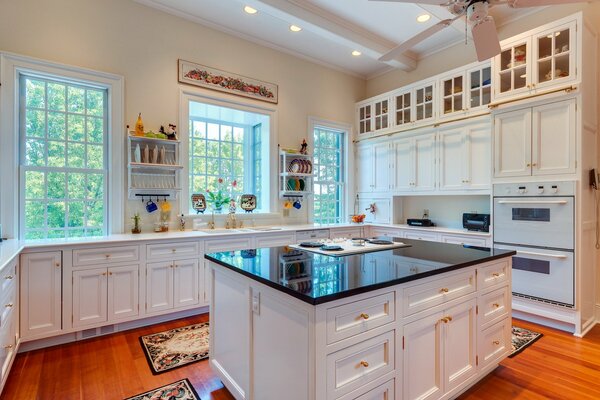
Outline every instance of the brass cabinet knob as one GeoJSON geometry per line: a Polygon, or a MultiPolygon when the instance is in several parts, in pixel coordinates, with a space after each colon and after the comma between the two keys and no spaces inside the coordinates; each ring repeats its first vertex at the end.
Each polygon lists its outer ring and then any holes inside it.
{"type": "Polygon", "coordinates": [[[175,253],[176,251],[176,249],[172,249],[172,252],[175,253]]]}
{"type": "Polygon", "coordinates": [[[360,364],[361,366],[366,368],[369,367],[369,363],[368,362],[363,360],[364,361],[360,361],[360,364]]]}
{"type": "Polygon", "coordinates": [[[497,303],[494,303],[493,306],[494,308],[498,308],[501,306],[497,303]]]}
{"type": "Polygon", "coordinates": [[[369,319],[369,315],[365,313],[361,313],[360,315],[360,319],[361,318],[365,320],[368,320],[369,319]]]}
{"type": "Polygon", "coordinates": [[[106,253],[105,258],[109,259],[107,258],[110,258],[110,254],[107,254],[106,253]]]}
{"type": "Polygon", "coordinates": [[[537,166],[537,163],[533,163],[530,165],[534,166],[537,166]]]}
{"type": "Polygon", "coordinates": [[[58,262],[56,262],[55,265],[56,267],[60,267],[62,265],[58,262]]]}
{"type": "Polygon", "coordinates": [[[108,272],[108,275],[111,276],[114,274],[112,272],[108,272]]]}
{"type": "Polygon", "coordinates": [[[12,308],[14,304],[13,303],[9,303],[4,306],[7,308],[12,308]]]}
{"type": "Polygon", "coordinates": [[[9,275],[4,278],[7,280],[11,280],[15,277],[13,275],[9,275]]]}
{"type": "Polygon", "coordinates": [[[12,343],[11,345],[8,345],[4,346],[4,349],[9,349],[13,348],[13,347],[12,343]]]}
{"type": "Polygon", "coordinates": [[[495,345],[499,345],[500,343],[500,341],[496,340],[495,339],[492,343],[495,345]]]}
{"type": "Polygon", "coordinates": [[[527,167],[531,167],[531,163],[527,163],[526,165],[527,167]]]}
{"type": "Polygon", "coordinates": [[[492,277],[496,278],[500,277],[500,273],[496,272],[494,273],[492,273],[492,277]]]}
{"type": "Polygon", "coordinates": [[[100,275],[105,276],[108,274],[105,272],[104,272],[100,275]]]}
{"type": "Polygon", "coordinates": [[[440,291],[440,293],[448,293],[449,291],[449,289],[447,288],[441,288],[440,291]]]}

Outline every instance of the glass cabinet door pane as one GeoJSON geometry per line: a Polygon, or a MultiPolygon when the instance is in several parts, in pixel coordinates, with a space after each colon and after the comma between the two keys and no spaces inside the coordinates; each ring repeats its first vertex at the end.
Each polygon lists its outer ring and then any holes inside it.
{"type": "Polygon", "coordinates": [[[481,85],[480,79],[481,75],[481,71],[479,70],[477,71],[473,71],[470,73],[471,85],[471,89],[475,89],[480,87],[481,85]]]}
{"type": "Polygon", "coordinates": [[[365,109],[364,107],[360,107],[359,110],[359,118],[360,120],[364,120],[365,118],[365,109]]]}

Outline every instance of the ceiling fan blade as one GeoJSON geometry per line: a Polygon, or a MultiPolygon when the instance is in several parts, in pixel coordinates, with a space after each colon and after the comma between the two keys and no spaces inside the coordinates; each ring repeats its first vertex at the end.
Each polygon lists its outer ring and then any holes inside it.
{"type": "Polygon", "coordinates": [[[478,61],[484,61],[500,54],[501,50],[495,23],[492,17],[488,16],[480,22],[472,27],[472,34],[478,61]]]}
{"type": "Polygon", "coordinates": [[[419,33],[411,38],[405,41],[382,56],[377,60],[382,61],[389,61],[409,50],[416,45],[431,36],[440,31],[448,26],[457,19],[460,17],[455,17],[457,18],[443,20],[419,33]]]}
{"type": "Polygon", "coordinates": [[[509,6],[513,8],[521,8],[542,6],[553,5],[557,5],[575,3],[579,3],[589,1],[587,0],[513,0],[509,2],[509,6]]]}
{"type": "Polygon", "coordinates": [[[447,0],[394,0],[370,0],[368,1],[387,2],[406,3],[417,4],[438,5],[447,5],[449,1],[447,0]]]}

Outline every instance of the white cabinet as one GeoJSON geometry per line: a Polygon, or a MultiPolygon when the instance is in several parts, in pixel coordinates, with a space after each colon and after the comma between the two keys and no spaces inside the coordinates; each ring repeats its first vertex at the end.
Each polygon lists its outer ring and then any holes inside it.
{"type": "Polygon", "coordinates": [[[450,308],[434,312],[404,326],[404,339],[405,343],[404,358],[404,399],[436,399],[458,387],[477,372],[476,358],[477,354],[476,317],[476,299],[472,299],[450,308]]]}
{"type": "Polygon", "coordinates": [[[376,131],[387,129],[390,125],[390,98],[386,97],[374,101],[374,126],[376,131]]]}
{"type": "Polygon", "coordinates": [[[439,112],[441,118],[452,116],[466,112],[465,99],[465,74],[463,70],[454,72],[440,78],[439,82],[440,86],[440,108],[439,112]]]}
{"type": "Polygon", "coordinates": [[[381,131],[387,130],[391,125],[391,104],[392,100],[390,96],[386,95],[371,99],[357,104],[357,118],[358,132],[359,136],[363,136],[381,131]]]}
{"type": "Polygon", "coordinates": [[[413,190],[435,190],[435,134],[427,134],[418,136],[414,140],[414,171],[413,190]]]}
{"type": "Polygon", "coordinates": [[[491,126],[487,123],[477,123],[466,125],[458,126],[440,130],[438,136],[438,145],[440,161],[438,173],[440,190],[476,190],[489,189],[491,182],[491,167],[490,163],[491,153],[491,126]]]}
{"type": "Polygon", "coordinates": [[[137,316],[139,312],[139,265],[131,265],[133,266],[103,267],[73,271],[73,327],[81,327],[98,324],[104,322],[113,322],[137,316]]]}
{"type": "Polygon", "coordinates": [[[391,146],[389,142],[382,142],[371,145],[357,147],[357,177],[359,192],[385,192],[390,190],[390,148],[391,146]]]}
{"type": "Polygon", "coordinates": [[[393,153],[392,163],[393,165],[392,188],[396,191],[407,191],[412,190],[414,178],[414,170],[413,139],[409,138],[395,140],[392,145],[393,153]]]}
{"type": "Polygon", "coordinates": [[[577,76],[575,67],[576,63],[577,44],[576,35],[576,20],[538,33],[533,38],[535,63],[532,69],[534,88],[543,88],[554,85],[567,83],[574,80],[577,76]]]}
{"type": "Polygon", "coordinates": [[[405,125],[410,125],[413,121],[413,94],[412,90],[408,89],[402,89],[394,93],[393,92],[394,116],[394,125],[398,127],[405,125]]]}
{"type": "Polygon", "coordinates": [[[557,102],[526,109],[496,114],[494,118],[494,131],[495,135],[494,148],[495,177],[511,177],[568,174],[574,173],[576,169],[576,99],[570,99],[565,101],[557,102]]]}
{"type": "Polygon", "coordinates": [[[146,309],[149,313],[167,310],[182,308],[199,304],[200,299],[199,292],[200,272],[198,259],[185,260],[167,261],[147,264],[146,298],[146,309]]]}
{"type": "Polygon", "coordinates": [[[358,134],[362,135],[370,133],[373,131],[372,118],[372,106],[371,102],[366,104],[358,105],[357,110],[358,121],[357,119],[358,127],[358,134]]]}
{"type": "Polygon", "coordinates": [[[5,266],[0,275],[0,394],[8,376],[10,367],[18,351],[19,341],[18,323],[19,319],[18,284],[18,278],[17,274],[18,270],[18,264],[16,259],[5,266]]]}
{"type": "Polygon", "coordinates": [[[436,88],[435,81],[425,81],[415,85],[412,89],[414,104],[414,122],[417,124],[421,124],[426,123],[435,119],[437,115],[434,106],[436,98],[436,88]]]}
{"type": "Polygon", "coordinates": [[[355,154],[356,174],[356,178],[357,192],[362,193],[368,193],[373,191],[374,184],[373,179],[373,152],[372,145],[368,144],[356,146],[355,154]]]}
{"type": "Polygon", "coordinates": [[[467,78],[467,88],[468,100],[466,105],[469,110],[485,109],[487,105],[491,103],[492,93],[491,66],[489,62],[481,64],[467,70],[466,74],[467,78]]]}
{"type": "Polygon", "coordinates": [[[21,336],[25,339],[55,335],[62,331],[62,254],[59,250],[55,252],[31,253],[21,255],[20,303],[21,307],[21,336]]]}
{"type": "Polygon", "coordinates": [[[502,44],[502,50],[500,54],[494,58],[494,69],[495,73],[494,80],[494,94],[497,99],[528,93],[531,87],[531,69],[530,65],[531,51],[531,37],[522,37],[502,44]]]}
{"type": "Polygon", "coordinates": [[[393,160],[391,164],[391,168],[393,173],[393,183],[390,187],[395,191],[429,191],[435,189],[435,133],[426,133],[411,138],[401,139],[392,142],[393,160]]]}

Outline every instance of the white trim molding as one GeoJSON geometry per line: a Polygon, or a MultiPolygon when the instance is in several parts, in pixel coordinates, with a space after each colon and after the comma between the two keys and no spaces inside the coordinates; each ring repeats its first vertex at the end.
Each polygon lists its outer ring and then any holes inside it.
{"type": "Polygon", "coordinates": [[[124,228],[124,208],[123,199],[125,176],[124,151],[125,147],[124,124],[124,77],[117,75],[33,58],[10,53],[0,53],[0,80],[1,84],[0,97],[0,148],[0,166],[2,170],[0,177],[0,222],[3,226],[3,233],[10,238],[20,237],[19,226],[19,193],[19,183],[17,178],[19,174],[19,128],[18,124],[19,108],[18,80],[21,73],[28,73],[45,77],[58,77],[80,83],[108,89],[108,118],[109,124],[107,128],[108,146],[108,187],[109,191],[107,209],[108,222],[107,233],[111,234],[122,233],[124,228]]]}

